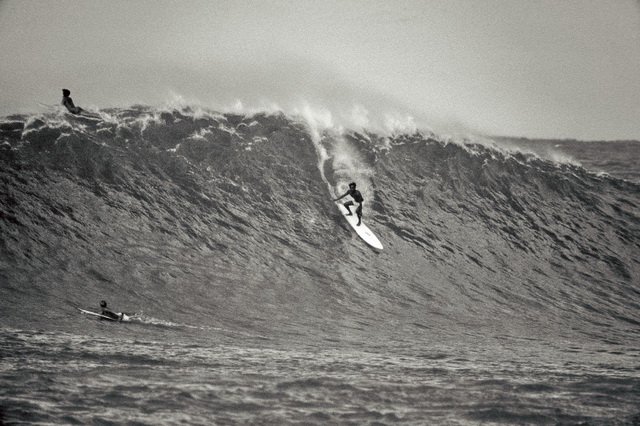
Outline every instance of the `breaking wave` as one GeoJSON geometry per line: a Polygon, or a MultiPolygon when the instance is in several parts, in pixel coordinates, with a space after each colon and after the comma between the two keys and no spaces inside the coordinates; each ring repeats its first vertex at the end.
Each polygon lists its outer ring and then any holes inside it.
{"type": "Polygon", "coordinates": [[[458,333],[501,333],[536,339],[574,335],[589,339],[616,343],[637,340],[640,321],[639,305],[640,187],[637,183],[591,172],[571,161],[558,161],[518,149],[507,149],[487,140],[446,137],[427,131],[353,131],[307,115],[289,116],[282,113],[217,113],[196,108],[160,109],[137,107],[99,111],[100,119],[58,113],[7,117],[1,122],[0,276],[3,281],[1,309],[14,325],[33,323],[33,307],[48,308],[51,323],[63,323],[67,307],[92,305],[105,297],[114,305],[144,312],[158,323],[202,324],[269,337],[357,341],[386,338],[388,342],[413,341],[458,333]],[[381,252],[368,247],[349,229],[330,199],[354,180],[365,197],[364,219],[385,245],[381,252]]]}

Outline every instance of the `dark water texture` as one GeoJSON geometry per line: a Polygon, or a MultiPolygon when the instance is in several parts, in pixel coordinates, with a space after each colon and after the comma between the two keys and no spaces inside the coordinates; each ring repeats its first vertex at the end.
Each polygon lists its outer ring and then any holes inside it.
{"type": "Polygon", "coordinates": [[[387,136],[329,129],[317,133],[303,121],[280,114],[243,115],[138,107],[101,112],[101,121],[61,114],[7,117],[0,125],[0,309],[2,316],[0,419],[6,422],[78,423],[305,424],[631,424],[640,421],[640,286],[640,185],[636,177],[640,144],[627,143],[628,154],[619,158],[618,146],[601,144],[597,158],[617,158],[615,168],[584,160],[595,145],[538,147],[538,155],[470,140],[455,141],[429,134],[387,136]],[[381,252],[369,247],[354,234],[330,200],[354,179],[365,197],[365,220],[386,247],[381,252]],[[116,309],[135,314],[133,324],[107,324],[79,314],[76,307],[94,310],[102,298],[116,309]],[[580,157],[581,166],[558,157],[580,157]]]}

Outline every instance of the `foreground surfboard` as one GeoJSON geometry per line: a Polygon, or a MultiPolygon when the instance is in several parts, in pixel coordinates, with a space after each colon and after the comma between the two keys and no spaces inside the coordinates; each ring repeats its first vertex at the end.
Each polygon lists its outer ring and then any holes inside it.
{"type": "Polygon", "coordinates": [[[363,240],[374,248],[382,250],[383,246],[379,240],[367,226],[362,222],[358,227],[358,219],[355,213],[355,207],[356,206],[352,207],[354,214],[348,217],[348,211],[342,203],[336,203],[341,213],[356,232],[363,240]]]}
{"type": "Polygon", "coordinates": [[[131,321],[131,318],[127,315],[123,313],[118,313],[119,316],[120,314],[120,319],[117,320],[108,316],[78,308],[81,312],[82,313],[95,316],[111,321],[127,322],[131,321]]]}

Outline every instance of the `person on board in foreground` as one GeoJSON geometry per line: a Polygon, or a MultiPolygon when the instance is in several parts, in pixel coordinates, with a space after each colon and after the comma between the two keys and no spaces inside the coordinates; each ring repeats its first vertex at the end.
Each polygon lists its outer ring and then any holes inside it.
{"type": "Polygon", "coordinates": [[[121,319],[121,315],[114,312],[111,309],[107,308],[107,302],[103,300],[103,301],[100,302],[100,306],[102,310],[101,313],[104,316],[110,317],[114,320],[119,320],[121,319]]]}
{"type": "Polygon", "coordinates": [[[360,191],[356,190],[356,182],[349,183],[349,189],[346,193],[332,201],[337,201],[349,195],[353,198],[353,201],[347,201],[344,205],[348,212],[348,216],[353,215],[349,207],[354,205],[354,201],[359,204],[356,210],[356,214],[358,218],[357,226],[360,226],[362,218],[362,209],[364,200],[360,191]]]}

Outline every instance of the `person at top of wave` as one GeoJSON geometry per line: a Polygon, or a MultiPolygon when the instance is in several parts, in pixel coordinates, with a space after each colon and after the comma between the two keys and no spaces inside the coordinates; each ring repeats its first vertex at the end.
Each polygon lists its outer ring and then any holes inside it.
{"type": "Polygon", "coordinates": [[[118,320],[122,319],[122,315],[114,312],[111,309],[107,308],[107,302],[103,300],[103,301],[100,302],[100,306],[102,310],[101,313],[102,315],[110,318],[117,321],[118,320]]]}
{"type": "Polygon", "coordinates": [[[64,105],[70,113],[75,114],[79,114],[85,111],[82,108],[75,106],[71,97],[70,96],[70,91],[67,89],[62,89],[63,94],[62,105],[64,105]]]}
{"type": "Polygon", "coordinates": [[[346,193],[332,201],[337,201],[343,198],[348,195],[350,195],[354,201],[350,200],[343,204],[348,212],[347,216],[351,216],[353,214],[350,209],[350,206],[354,206],[354,202],[359,204],[356,210],[356,214],[358,218],[357,226],[360,226],[362,218],[362,212],[363,204],[364,200],[360,191],[356,190],[356,182],[349,183],[349,189],[346,193]]]}

